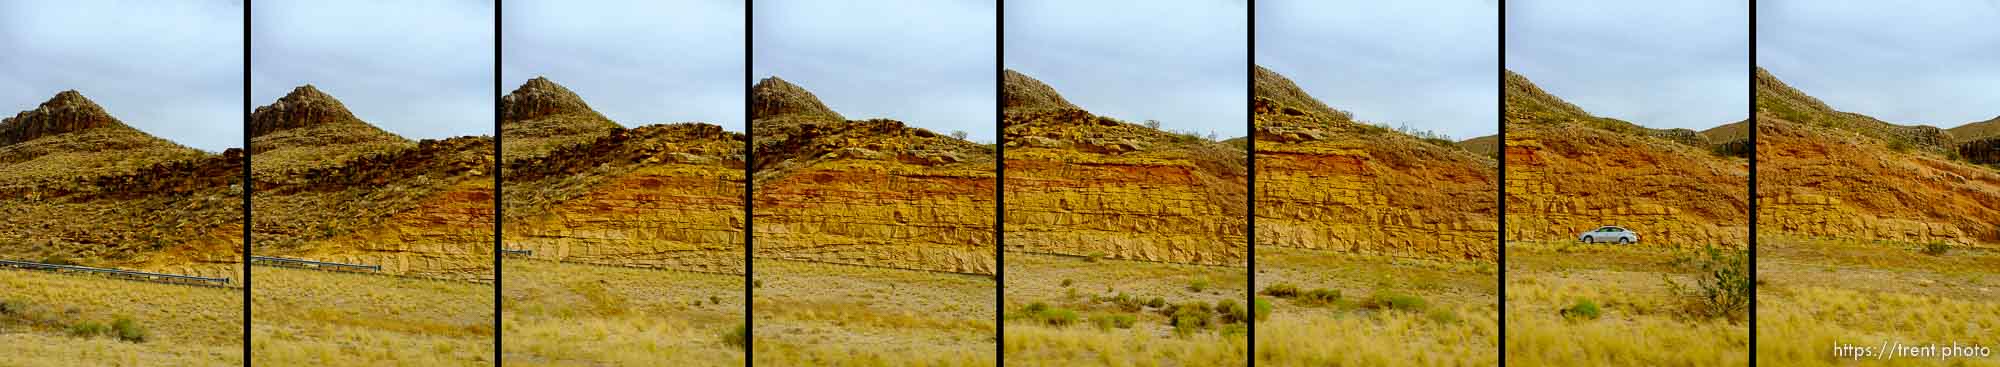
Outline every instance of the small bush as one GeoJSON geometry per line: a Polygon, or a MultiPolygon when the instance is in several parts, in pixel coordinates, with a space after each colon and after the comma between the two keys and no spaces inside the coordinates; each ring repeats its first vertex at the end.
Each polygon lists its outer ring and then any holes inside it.
{"type": "Polygon", "coordinates": [[[1267,298],[1258,297],[1253,300],[1253,317],[1258,321],[1262,321],[1267,320],[1274,308],[1274,306],[1267,298]]]}
{"type": "Polygon", "coordinates": [[[1439,308],[1428,311],[1427,313],[1427,317],[1434,322],[1441,324],[1449,324],[1458,322],[1460,320],[1457,314],[1452,310],[1444,308],[1439,308]]]}
{"type": "Polygon", "coordinates": [[[72,336],[85,337],[92,337],[104,334],[109,332],[110,328],[102,324],[92,321],[84,321],[76,324],[70,325],[69,332],[72,336]]]}
{"type": "Polygon", "coordinates": [[[147,331],[129,319],[123,318],[119,318],[112,323],[111,328],[115,335],[119,340],[136,343],[146,341],[147,337],[147,331]]]}
{"type": "Polygon", "coordinates": [[[19,301],[9,300],[0,300],[0,315],[11,315],[20,312],[23,305],[19,301]]]}
{"type": "Polygon", "coordinates": [[[1155,308],[1160,308],[1166,306],[1166,302],[1163,297],[1155,297],[1145,302],[1145,306],[1155,308]]]}
{"type": "Polygon", "coordinates": [[[760,279],[753,279],[752,282],[753,288],[761,288],[762,283],[760,279]]]}
{"type": "Polygon", "coordinates": [[[1136,312],[1141,310],[1145,307],[1145,302],[1121,292],[1109,300],[1123,312],[1136,312]]]}
{"type": "Polygon", "coordinates": [[[1225,299],[1216,302],[1215,309],[1220,315],[1219,321],[1224,324],[1231,324],[1245,322],[1249,316],[1249,312],[1245,307],[1230,299],[1225,299]]]}
{"type": "Polygon", "coordinates": [[[1710,245],[1696,253],[1689,262],[1697,274],[1695,285],[1691,287],[1665,278],[1670,291],[1692,300],[1686,307],[1685,314],[1697,318],[1726,318],[1730,320],[1742,320],[1747,318],[1747,311],[1754,287],[1749,270],[1747,251],[1718,249],[1710,245]]]}
{"type": "Polygon", "coordinates": [[[1941,241],[1939,242],[1933,242],[1923,245],[1922,253],[1933,256],[1941,256],[1946,254],[1950,249],[1949,245],[1941,241]]]}
{"type": "Polygon", "coordinates": [[[1568,319],[1577,320],[1593,320],[1598,319],[1601,315],[1601,311],[1598,305],[1593,301],[1586,299],[1581,299],[1571,306],[1563,309],[1559,311],[1560,315],[1568,319]]]}
{"type": "Polygon", "coordinates": [[[1189,284],[1188,289],[1194,292],[1202,292],[1209,288],[1210,282],[1205,278],[1199,278],[1194,280],[1189,284]]]}
{"type": "Polygon", "coordinates": [[[711,295],[709,299],[711,304],[720,305],[721,301],[719,296],[715,296],[711,295]]]}
{"type": "Polygon", "coordinates": [[[1022,318],[1047,325],[1060,327],[1067,326],[1077,323],[1080,319],[1079,315],[1073,310],[1050,306],[1041,302],[1034,302],[1022,308],[1022,318]]]}
{"type": "Polygon", "coordinates": [[[1427,305],[1426,301],[1419,297],[1411,295],[1398,294],[1384,291],[1373,294],[1364,307],[1381,310],[1415,311],[1424,309],[1427,305]]]}
{"type": "Polygon", "coordinates": [[[1307,291],[1300,295],[1296,301],[1302,304],[1312,306],[1318,306],[1331,305],[1337,303],[1340,299],[1342,294],[1337,290],[1321,288],[1307,291]]]}
{"type": "Polygon", "coordinates": [[[748,342],[749,333],[747,325],[739,325],[725,333],[723,340],[726,345],[741,348],[746,346],[748,342]]]}
{"type": "Polygon", "coordinates": [[[1288,283],[1277,283],[1266,287],[1262,293],[1271,297],[1284,298],[1288,299],[1298,296],[1302,293],[1298,287],[1288,283]]]}
{"type": "Polygon", "coordinates": [[[1124,329],[1130,329],[1136,324],[1136,317],[1131,314],[1102,314],[1091,317],[1091,322],[1098,328],[1102,330],[1108,330],[1113,328],[1124,329]]]}
{"type": "Polygon", "coordinates": [[[1069,287],[1073,285],[1074,281],[1071,279],[1063,279],[1060,283],[1061,288],[1062,287],[1069,287]]]}
{"type": "Polygon", "coordinates": [[[1897,152],[1907,152],[1912,149],[1912,145],[1909,143],[1900,139],[1894,139],[1889,142],[1888,147],[1890,149],[1897,152]]]}

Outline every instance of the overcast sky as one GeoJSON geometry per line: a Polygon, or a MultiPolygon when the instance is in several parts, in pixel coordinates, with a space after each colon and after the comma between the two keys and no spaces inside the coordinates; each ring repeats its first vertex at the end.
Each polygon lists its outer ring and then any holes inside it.
{"type": "Polygon", "coordinates": [[[921,0],[850,2],[832,1],[771,0],[757,2],[753,8],[752,79],[747,84],[774,75],[811,91],[830,108],[850,119],[887,118],[939,132],[966,131],[972,141],[993,141],[996,109],[995,2],[990,0],[921,0]]]}
{"type": "Polygon", "coordinates": [[[1224,138],[1244,136],[1248,115],[1248,3],[1242,0],[1104,1],[1017,0],[1005,4],[1005,65],[1050,85],[1068,100],[1093,113],[1129,121],[1158,120],[1165,129],[1206,133],[1212,131],[1224,138]]]}
{"type": "Polygon", "coordinates": [[[1749,104],[1749,6],[1747,0],[1626,1],[1571,0],[1519,0],[1506,2],[1506,66],[1537,84],[1541,88],[1596,115],[1621,119],[1649,127],[1704,129],[1747,119],[1749,104]]]}
{"type": "Polygon", "coordinates": [[[535,76],[544,76],[580,95],[595,110],[628,127],[675,122],[706,122],[741,132],[744,113],[743,59],[744,9],[741,0],[619,0],[582,3],[564,0],[510,0],[503,2],[503,96],[535,76]]]}
{"type": "Polygon", "coordinates": [[[496,97],[493,93],[494,51],[494,10],[491,0],[426,0],[418,1],[356,0],[259,2],[252,9],[252,105],[269,105],[299,85],[310,84],[338,99],[359,118],[398,135],[414,139],[493,134],[496,97]]]}
{"type": "Polygon", "coordinates": [[[1361,120],[1443,133],[1457,140],[1497,134],[1498,1],[1494,0],[1358,1],[1268,0],[1257,3],[1257,63],[1290,78],[1309,94],[1336,109],[1352,112],[1361,120]]]}
{"type": "Polygon", "coordinates": [[[1758,4],[1758,63],[1788,84],[1831,105],[1835,109],[1863,114],[1900,124],[1923,124],[1948,128],[2000,116],[2000,25],[2000,0],[1951,0],[1899,2],[1762,0],[1758,4]]]}
{"type": "Polygon", "coordinates": [[[64,90],[76,89],[125,123],[156,136],[210,152],[242,146],[242,4],[237,1],[0,1],[0,113],[9,118],[21,111],[30,110],[64,90]]]}

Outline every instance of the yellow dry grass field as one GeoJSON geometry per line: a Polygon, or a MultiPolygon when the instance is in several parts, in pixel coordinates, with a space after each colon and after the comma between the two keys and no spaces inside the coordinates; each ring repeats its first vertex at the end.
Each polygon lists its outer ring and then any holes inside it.
{"type": "Polygon", "coordinates": [[[1686,251],[1640,245],[1517,242],[1509,243],[1506,255],[1507,307],[1506,354],[1507,364],[1529,366],[1746,366],[1750,357],[1747,322],[1726,317],[1709,317],[1697,312],[1696,301],[1668,284],[1695,285],[1702,272],[1687,269],[1686,251]]]}
{"type": "Polygon", "coordinates": [[[1243,365],[1247,359],[1247,304],[1247,268],[1191,265],[1020,253],[1008,253],[1005,260],[1007,329],[1004,357],[1008,366],[1208,366],[1243,365]]]}
{"type": "Polygon", "coordinates": [[[268,267],[252,267],[252,363],[259,365],[288,366],[490,366],[493,359],[493,289],[490,284],[369,274],[268,267]]]}
{"type": "Polygon", "coordinates": [[[1274,308],[1269,318],[1258,322],[1256,354],[1259,366],[1490,366],[1498,364],[1497,270],[1491,263],[1452,263],[1278,247],[1258,247],[1258,297],[1270,300],[1274,308]]]}
{"type": "Polygon", "coordinates": [[[504,296],[502,320],[504,365],[513,366],[739,366],[743,364],[742,346],[736,333],[743,322],[743,276],[580,264],[510,258],[504,262],[504,296]]]}
{"type": "Polygon", "coordinates": [[[1766,236],[1759,237],[1758,266],[1758,364],[1776,366],[1835,366],[1858,365],[1903,366],[2000,366],[2000,249],[1981,247],[1935,247],[1925,244],[1766,236]],[[1908,346],[1981,346],[1991,354],[1970,357],[1918,356],[1880,354],[1860,357],[1836,355],[1835,346],[1846,345],[1883,349],[1884,343],[1908,346]]]}
{"type": "Polygon", "coordinates": [[[767,366],[991,366],[995,364],[994,281],[988,276],[766,259],[754,260],[754,363],[767,366]]]}
{"type": "Polygon", "coordinates": [[[0,268],[0,365],[11,366],[221,366],[242,364],[242,289],[180,285],[122,280],[90,275],[61,274],[0,268]]]}

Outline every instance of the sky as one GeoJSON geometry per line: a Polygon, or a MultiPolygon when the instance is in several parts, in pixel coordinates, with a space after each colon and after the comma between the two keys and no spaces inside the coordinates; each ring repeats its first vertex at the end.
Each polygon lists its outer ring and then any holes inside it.
{"type": "Polygon", "coordinates": [[[996,3],[991,0],[909,0],[854,2],[792,0],[757,1],[752,10],[752,78],[744,86],[774,75],[814,93],[826,106],[850,119],[886,118],[938,132],[966,131],[969,140],[991,142],[995,138],[996,84],[996,3]]]}
{"type": "Polygon", "coordinates": [[[1442,133],[1457,140],[1496,134],[1498,127],[1498,76],[1494,70],[1498,61],[1498,6],[1496,0],[1359,1],[1268,0],[1257,3],[1256,62],[1290,79],[1309,94],[1336,109],[1352,112],[1357,119],[1392,126],[1403,126],[1442,133]]]}
{"type": "Polygon", "coordinates": [[[1522,75],[1546,91],[1598,116],[1616,118],[1652,128],[1684,128],[1700,130],[1747,119],[1751,101],[1749,93],[1749,0],[1625,1],[1567,0],[1518,0],[1506,2],[1506,67],[1522,75]]]}
{"type": "Polygon", "coordinates": [[[542,75],[580,95],[593,109],[627,127],[676,122],[703,122],[717,124],[734,131],[743,131],[745,87],[739,83],[744,74],[744,10],[742,1],[720,0],[634,0],[592,1],[586,6],[572,0],[509,0],[502,3],[502,96],[534,77],[542,75]]]}
{"type": "Polygon", "coordinates": [[[1164,129],[1215,134],[1224,139],[1245,136],[1248,117],[1248,4],[1245,0],[1075,1],[1051,0],[1014,0],[1005,5],[1005,66],[1048,84],[1070,102],[1096,114],[1133,122],[1157,119],[1164,129]]]}
{"type": "Polygon", "coordinates": [[[411,139],[436,139],[472,135],[492,136],[497,99],[493,93],[494,53],[494,4],[485,0],[426,0],[418,1],[356,0],[259,2],[252,8],[252,56],[251,97],[253,106],[268,105],[300,85],[309,84],[339,100],[359,118],[392,133],[411,139]]]}
{"type": "Polygon", "coordinates": [[[82,0],[74,1],[0,1],[0,65],[0,113],[9,118],[20,111],[32,110],[61,91],[75,89],[126,124],[161,138],[213,153],[242,145],[243,126],[242,101],[243,38],[241,1],[130,1],[82,0]]]}
{"type": "Polygon", "coordinates": [[[2000,0],[1948,0],[1899,2],[1759,0],[1757,62],[1787,84],[1819,99],[1838,110],[1864,114],[1897,124],[1922,124],[1948,128],[2000,116],[2000,29],[1993,23],[2000,18],[2000,0]]]}

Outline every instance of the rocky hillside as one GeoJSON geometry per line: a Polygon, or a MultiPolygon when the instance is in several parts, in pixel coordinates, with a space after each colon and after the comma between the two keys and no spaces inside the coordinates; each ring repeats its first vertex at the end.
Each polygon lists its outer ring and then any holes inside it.
{"type": "Polygon", "coordinates": [[[994,258],[994,218],[995,163],[993,153],[978,144],[887,119],[848,120],[828,108],[805,89],[773,76],[754,85],[751,102],[756,161],[749,167],[754,173],[757,257],[992,275],[997,267],[994,258]]]}
{"type": "Polygon", "coordinates": [[[1247,153],[1236,146],[1173,133],[1095,115],[1071,105],[1043,83],[1009,70],[1003,88],[1007,178],[1006,243],[1009,251],[1245,267],[1247,203],[1247,153]]]}
{"type": "Polygon", "coordinates": [[[1258,245],[1332,250],[1425,259],[1496,261],[1498,171],[1494,158],[1462,149],[1431,144],[1413,136],[1354,121],[1344,114],[1325,114],[1332,110],[1277,73],[1257,67],[1253,113],[1256,125],[1258,180],[1257,185],[1258,245]]]}
{"type": "Polygon", "coordinates": [[[530,258],[583,263],[730,273],[742,273],[744,136],[711,124],[691,123],[649,125],[627,130],[596,113],[566,88],[537,77],[502,99],[502,127],[507,151],[504,174],[504,243],[510,249],[533,251],[530,258]]]}
{"type": "Polygon", "coordinates": [[[491,137],[463,137],[413,142],[382,130],[355,117],[338,100],[310,86],[301,86],[272,104],[257,108],[251,115],[251,164],[256,190],[253,195],[253,254],[383,266],[389,274],[471,280],[492,279],[492,172],[494,147],[491,137]]]}
{"type": "Polygon", "coordinates": [[[1958,154],[1966,161],[2000,168],[2000,116],[1993,119],[1967,124],[1947,130],[1956,140],[1958,154]]]}
{"type": "Polygon", "coordinates": [[[2000,171],[1952,159],[1947,149],[1953,142],[1952,135],[1932,127],[1889,124],[1864,115],[1836,111],[1759,69],[1756,75],[1758,102],[1759,217],[1761,230],[1811,236],[1874,240],[2000,245],[2000,177],[2000,171]]]}
{"type": "Polygon", "coordinates": [[[208,276],[234,277],[240,253],[242,209],[240,185],[243,151],[234,149],[213,155],[163,140],[126,125],[76,91],[64,91],[35,108],[0,122],[0,219],[0,259],[139,269],[208,276]]]}
{"type": "Polygon", "coordinates": [[[1622,225],[1640,233],[1644,242],[1683,247],[1719,246],[1740,247],[1748,244],[1748,160],[1715,151],[1703,135],[1686,129],[1651,129],[1615,119],[1596,117],[1546,92],[1511,70],[1505,79],[1506,103],[1504,118],[1508,136],[1504,149],[1508,231],[1504,234],[1508,240],[1573,241],[1581,232],[1604,225],[1622,225]]]}

